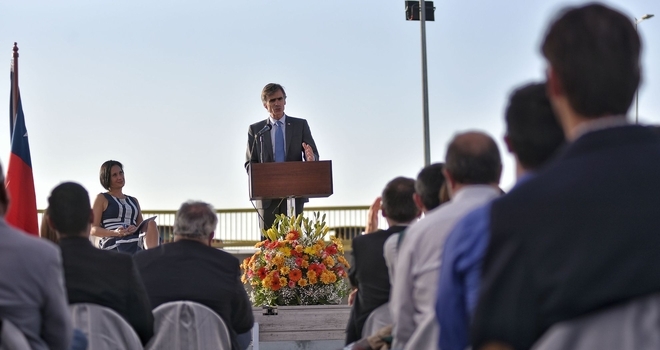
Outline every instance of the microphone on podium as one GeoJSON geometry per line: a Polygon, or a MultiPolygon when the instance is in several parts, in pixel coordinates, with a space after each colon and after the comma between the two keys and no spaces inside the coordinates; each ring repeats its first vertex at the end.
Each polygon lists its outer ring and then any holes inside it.
{"type": "Polygon", "coordinates": [[[268,122],[256,135],[255,137],[259,137],[261,136],[272,129],[272,125],[268,122]]]}

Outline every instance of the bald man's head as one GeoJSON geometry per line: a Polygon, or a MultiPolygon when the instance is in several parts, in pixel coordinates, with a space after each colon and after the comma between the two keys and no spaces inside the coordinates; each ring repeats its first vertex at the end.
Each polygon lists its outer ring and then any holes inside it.
{"type": "Polygon", "coordinates": [[[446,158],[445,169],[458,184],[498,184],[502,168],[500,154],[496,143],[491,137],[484,133],[480,132],[464,132],[466,133],[457,134],[450,143],[447,151],[446,158]]]}

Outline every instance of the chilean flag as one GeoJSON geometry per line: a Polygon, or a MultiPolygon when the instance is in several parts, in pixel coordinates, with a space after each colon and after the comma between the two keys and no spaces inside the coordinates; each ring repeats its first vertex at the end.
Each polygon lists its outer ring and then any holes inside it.
{"type": "MultiPolygon", "coordinates": [[[[19,91],[14,91],[14,84],[12,83],[10,99],[10,117],[11,151],[7,172],[5,185],[10,199],[9,207],[5,217],[6,221],[13,226],[33,235],[39,235],[35,190],[33,176],[28,137],[19,91]],[[18,97],[17,110],[13,111],[13,99],[16,93],[18,97]]],[[[13,74],[11,74],[13,80],[13,74]]]]}

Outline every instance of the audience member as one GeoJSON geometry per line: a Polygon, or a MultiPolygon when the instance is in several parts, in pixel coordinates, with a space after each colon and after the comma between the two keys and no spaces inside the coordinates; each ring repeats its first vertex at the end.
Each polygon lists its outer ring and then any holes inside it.
{"type": "Polygon", "coordinates": [[[660,245],[660,222],[656,216],[660,207],[660,162],[660,139],[646,127],[629,124],[626,117],[640,80],[640,41],[630,17],[600,4],[591,4],[565,9],[552,23],[541,47],[548,64],[547,75],[548,96],[570,144],[549,166],[492,204],[490,229],[491,237],[484,260],[482,285],[472,327],[472,343],[475,349],[528,349],[552,324],[576,318],[607,307],[660,291],[660,256],[656,250],[660,245]]]}
{"type": "MultiPolygon", "coordinates": [[[[489,226],[490,222],[490,202],[465,216],[454,228],[446,240],[441,260],[441,271],[439,279],[436,314],[440,327],[440,349],[445,350],[465,350],[469,345],[469,323],[477,301],[481,275],[481,265],[490,236],[489,226]]],[[[516,170],[519,183],[530,176],[553,156],[564,142],[564,134],[554,114],[546,93],[546,84],[530,84],[516,90],[511,96],[506,112],[506,131],[505,142],[516,160],[516,170]]]]}
{"type": "MultiPolygon", "coordinates": [[[[449,198],[443,198],[442,191],[446,184],[443,172],[444,163],[434,163],[423,168],[419,173],[415,182],[415,192],[413,195],[413,199],[416,205],[423,215],[441,205],[442,203],[447,202],[449,198]]],[[[398,249],[405,235],[405,230],[391,235],[385,242],[383,250],[390,277],[390,284],[394,284],[395,267],[397,262],[398,249]]]]}
{"type": "Polygon", "coordinates": [[[59,185],[53,189],[49,198],[49,223],[59,236],[63,262],[66,288],[69,304],[89,303],[111,308],[122,316],[133,328],[141,339],[142,343],[146,344],[153,334],[153,317],[145,289],[131,256],[116,252],[97,249],[89,242],[90,229],[93,218],[88,192],[78,183],[68,182],[59,185]]]}
{"type": "Polygon", "coordinates": [[[381,211],[389,226],[388,230],[381,230],[354,238],[352,244],[353,264],[349,272],[350,283],[357,289],[357,296],[353,303],[346,331],[346,345],[362,338],[362,329],[367,318],[374,309],[388,302],[390,293],[390,282],[383,252],[384,242],[392,235],[402,231],[420,215],[413,199],[413,195],[415,191],[415,180],[402,177],[397,177],[388,183],[382,193],[382,206],[381,211]]]}
{"type": "Polygon", "coordinates": [[[400,247],[390,305],[394,323],[394,349],[435,349],[438,343],[438,326],[435,316],[435,304],[440,266],[440,257],[445,238],[456,222],[470,211],[498,196],[500,192],[498,186],[501,170],[501,161],[499,151],[494,140],[485,134],[477,132],[467,132],[454,137],[447,150],[445,166],[443,170],[448,187],[451,201],[428,213],[426,217],[408,229],[400,247]]]}
{"type": "MultiPolygon", "coordinates": [[[[3,218],[10,203],[4,186],[0,186],[0,244],[0,319],[10,321],[24,334],[33,350],[68,350],[71,340],[72,326],[65,293],[59,249],[52,243],[25,233],[9,226],[3,218]]],[[[0,181],[4,183],[4,173],[0,164],[0,181]]]]}
{"type": "Polygon", "coordinates": [[[212,207],[208,203],[191,201],[183,204],[176,214],[173,230],[175,235],[174,242],[162,245],[157,248],[139,252],[134,258],[142,275],[153,308],[168,302],[185,300],[200,303],[215,311],[227,325],[232,340],[232,350],[248,347],[239,345],[237,334],[250,332],[254,322],[251,304],[243,285],[240,281],[239,260],[229,253],[210,247],[217,224],[217,217],[212,207]]]}
{"type": "Polygon", "coordinates": [[[40,230],[39,234],[41,238],[48,240],[54,243],[59,245],[59,237],[56,232],[56,231],[51,228],[48,222],[48,208],[43,212],[40,226],[40,230]]]}

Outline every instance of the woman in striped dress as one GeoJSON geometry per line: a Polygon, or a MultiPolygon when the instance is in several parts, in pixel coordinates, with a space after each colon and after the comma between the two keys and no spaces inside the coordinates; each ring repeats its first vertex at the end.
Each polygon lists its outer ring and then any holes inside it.
{"type": "Polygon", "coordinates": [[[100,183],[108,192],[98,194],[93,205],[94,220],[92,224],[91,235],[101,238],[100,248],[106,250],[114,250],[132,254],[140,250],[154,247],[158,245],[158,232],[157,225],[152,220],[148,223],[146,232],[137,232],[137,227],[143,220],[139,204],[136,198],[126,195],[122,192],[125,182],[123,166],[119,161],[109,160],[102,164],[100,171],[100,183]]]}

